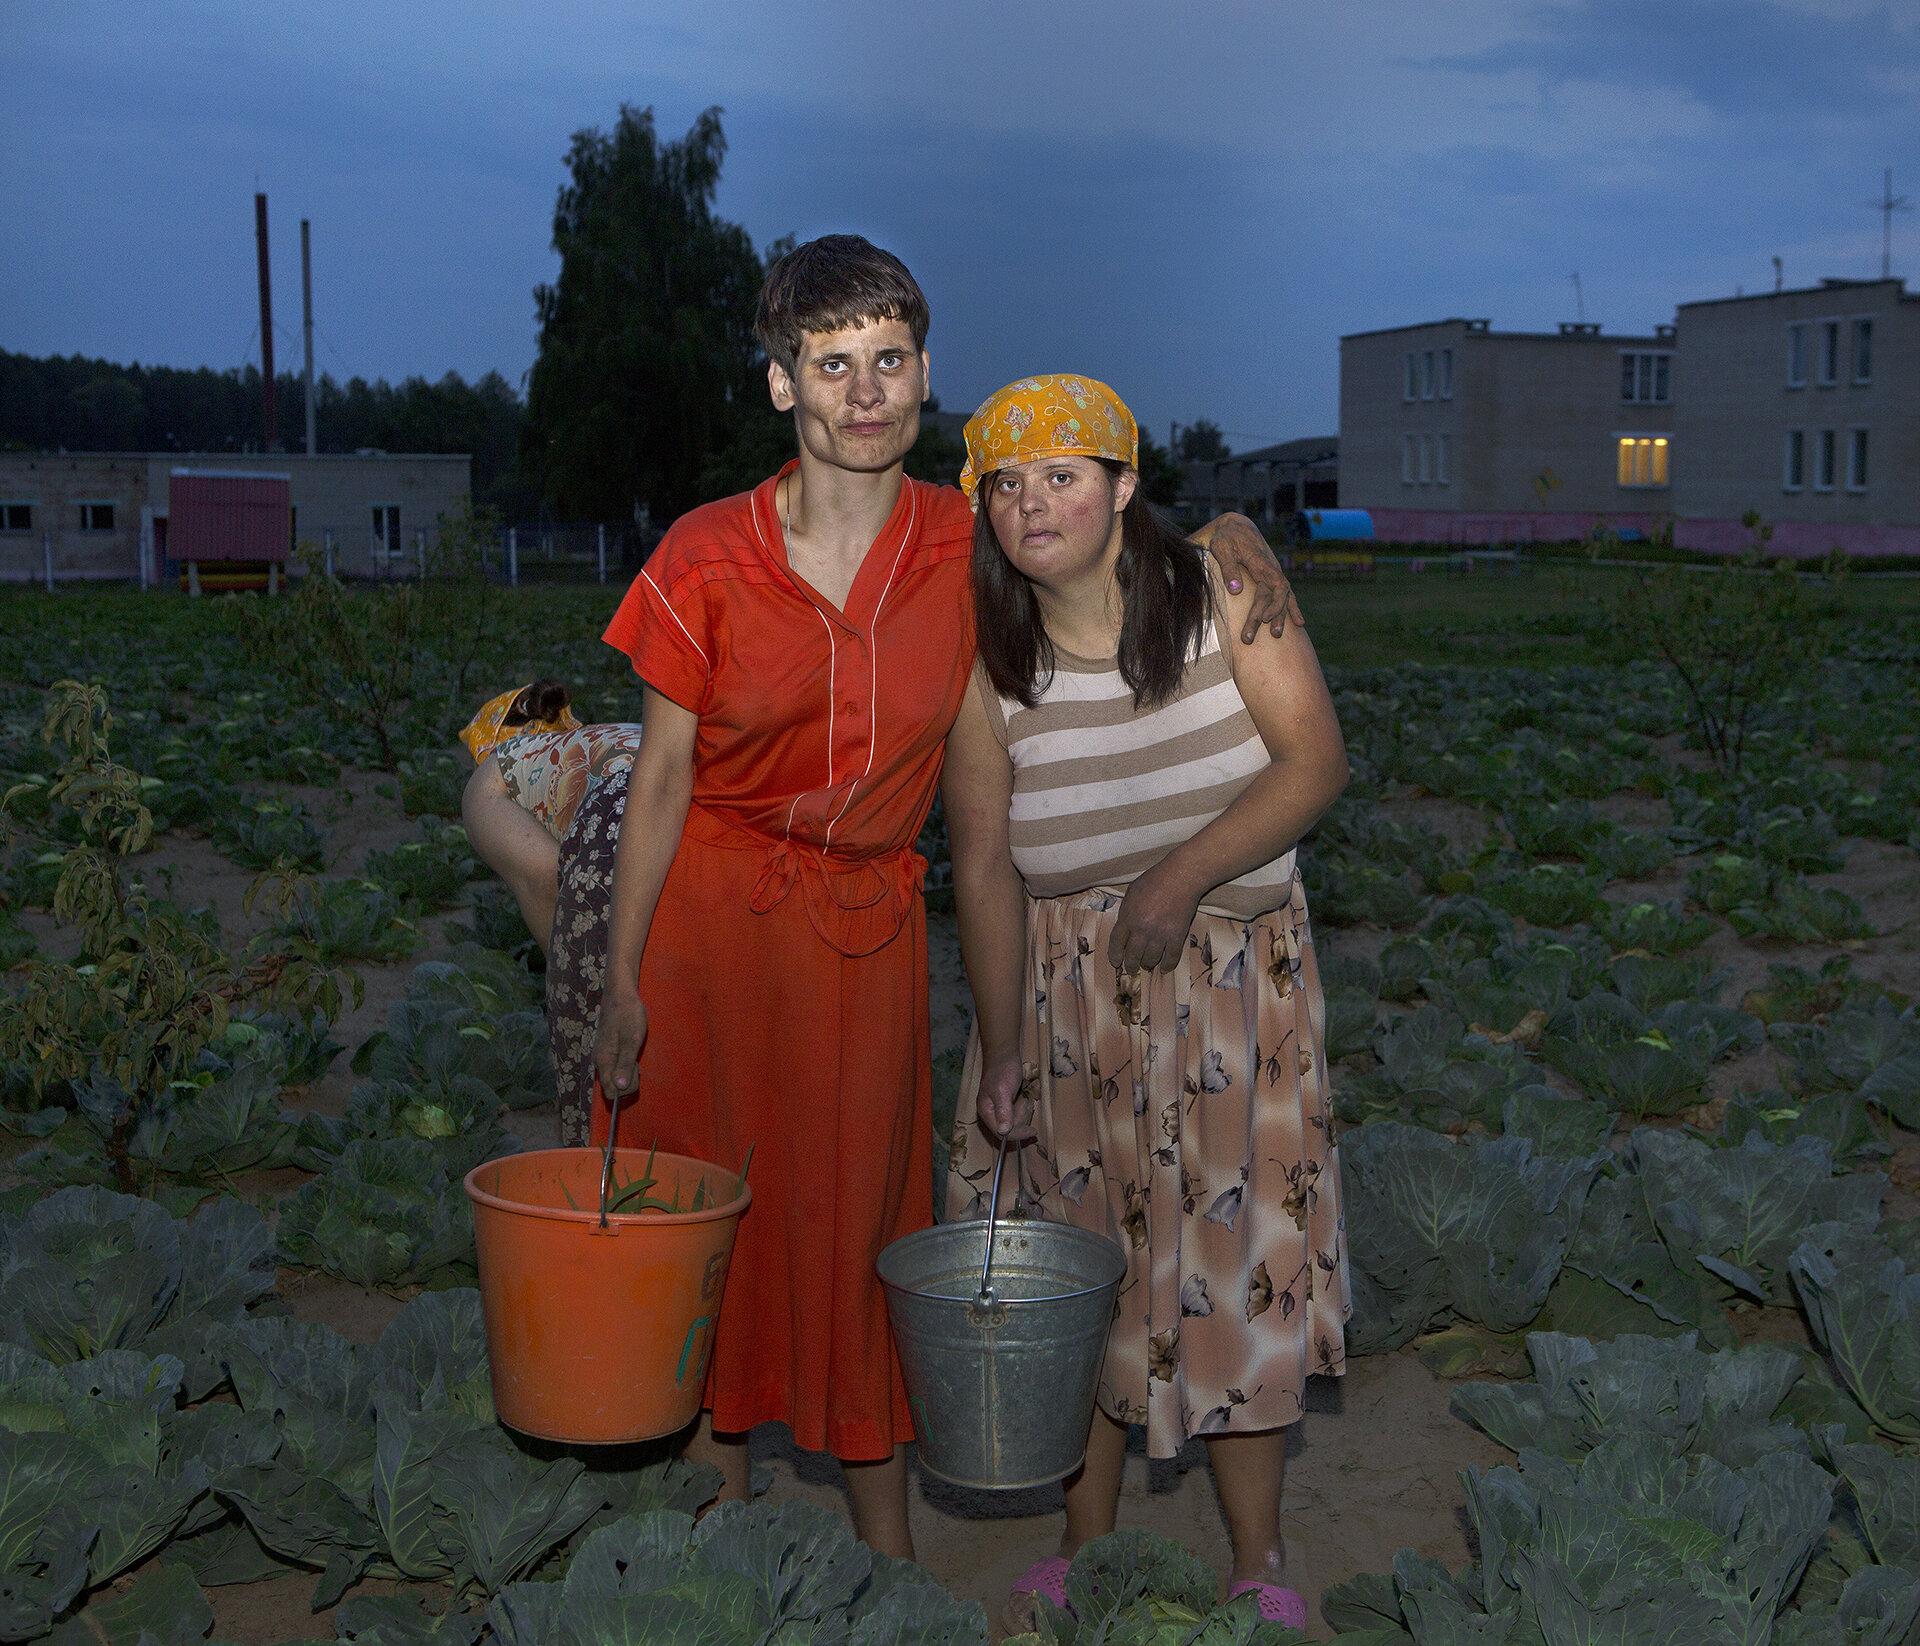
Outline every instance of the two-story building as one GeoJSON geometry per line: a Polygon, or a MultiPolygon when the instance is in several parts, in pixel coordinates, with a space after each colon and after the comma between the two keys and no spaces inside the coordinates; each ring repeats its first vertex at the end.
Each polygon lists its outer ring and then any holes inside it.
{"type": "Polygon", "coordinates": [[[1740,517],[1752,509],[1774,524],[1773,553],[1920,554],[1920,303],[1899,281],[1829,282],[1815,288],[1687,304],[1649,336],[1608,336],[1597,323],[1565,323],[1554,333],[1496,333],[1485,320],[1456,319],[1352,335],[1341,339],[1341,500],[1372,512],[1378,539],[1411,543],[1567,541],[1586,537],[1599,521],[1624,534],[1647,536],[1670,523],[1679,546],[1729,553],[1750,540],[1740,517]]]}

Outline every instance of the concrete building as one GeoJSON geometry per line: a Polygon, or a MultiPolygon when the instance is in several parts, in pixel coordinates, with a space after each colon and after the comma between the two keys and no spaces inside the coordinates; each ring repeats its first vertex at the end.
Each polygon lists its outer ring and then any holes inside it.
{"type": "Polygon", "coordinates": [[[1293,440],[1213,460],[1182,463],[1182,488],[1174,510],[1181,519],[1209,519],[1234,510],[1262,522],[1282,522],[1305,509],[1339,507],[1339,440],[1331,435],[1293,440]]]}
{"type": "Polygon", "coordinates": [[[470,495],[470,459],[466,456],[405,455],[0,453],[0,582],[21,582],[78,580],[160,581],[169,576],[166,551],[170,481],[175,473],[281,475],[290,480],[293,543],[332,544],[337,571],[360,578],[410,574],[420,546],[436,541],[438,519],[470,495]]]}
{"type": "Polygon", "coordinates": [[[1678,546],[1733,553],[1750,541],[1740,516],[1754,508],[1775,525],[1771,552],[1812,556],[1841,547],[1854,554],[1920,554],[1920,303],[1898,281],[1826,281],[1814,288],[1687,304],[1651,336],[1607,336],[1597,324],[1566,324],[1552,334],[1496,333],[1485,320],[1456,319],[1347,336],[1341,340],[1341,501],[1373,512],[1377,538],[1408,543],[1566,541],[1586,537],[1598,520],[1643,538],[1670,523],[1678,546]]]}
{"type": "Polygon", "coordinates": [[[1852,554],[1920,554],[1920,294],[1907,294],[1900,280],[1827,280],[1818,287],[1680,305],[1677,314],[1686,372],[1686,393],[1675,409],[1676,503],[1690,546],[1734,550],[1749,536],[1737,523],[1744,511],[1757,508],[1774,526],[1773,549],[1818,556],[1839,545],[1852,554]]]}

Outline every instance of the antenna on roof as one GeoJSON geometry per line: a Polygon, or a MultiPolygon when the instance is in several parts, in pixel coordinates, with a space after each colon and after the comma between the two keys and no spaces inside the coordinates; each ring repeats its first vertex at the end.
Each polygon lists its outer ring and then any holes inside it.
{"type": "Polygon", "coordinates": [[[1570,274],[1569,278],[1574,290],[1576,301],[1576,321],[1584,324],[1584,303],[1581,276],[1577,271],[1570,274]]]}
{"type": "Polygon", "coordinates": [[[1783,289],[1783,259],[1775,254],[1771,259],[1774,269],[1775,280],[1774,291],[1778,295],[1783,289]]]}
{"type": "Polygon", "coordinates": [[[1911,201],[1905,196],[1893,196],[1891,180],[1891,166],[1884,173],[1883,194],[1879,200],[1867,202],[1867,208],[1879,211],[1883,216],[1883,251],[1881,269],[1881,279],[1891,278],[1891,226],[1894,212],[1914,210],[1911,201]]]}

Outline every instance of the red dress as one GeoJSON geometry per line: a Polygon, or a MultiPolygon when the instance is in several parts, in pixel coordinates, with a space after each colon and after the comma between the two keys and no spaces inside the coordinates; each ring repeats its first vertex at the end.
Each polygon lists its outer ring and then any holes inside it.
{"type": "MultiPolygon", "coordinates": [[[[864,560],[842,612],[790,571],[774,500],[778,476],[749,493],[699,508],[676,523],[633,584],[605,633],[649,685],[699,717],[692,807],[651,925],[638,984],[650,1017],[635,1099],[621,1110],[620,1139],[737,1167],[753,1145],[753,1204],[741,1223],[715,1338],[706,1402],[721,1433],[784,1420],[800,1445],[851,1460],[881,1459],[913,1432],[874,1261],[885,1244],[931,1224],[931,1107],[924,862],[914,850],[973,662],[969,574],[972,516],[959,492],[905,479],[895,511],[864,560]]],[[[597,1104],[594,1138],[604,1141],[608,1110],[597,1104]]]]}

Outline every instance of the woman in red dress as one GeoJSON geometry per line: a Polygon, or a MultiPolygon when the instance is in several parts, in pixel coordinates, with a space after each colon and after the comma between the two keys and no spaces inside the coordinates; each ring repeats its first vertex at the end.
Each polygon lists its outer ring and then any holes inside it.
{"type": "MultiPolygon", "coordinates": [[[[758,319],[775,407],[794,413],[800,457],[751,493],[705,506],[677,521],[633,585],[605,634],[643,677],[645,736],[631,771],[614,868],[606,978],[593,1062],[604,1092],[620,1096],[619,1138],[738,1167],[752,1147],[754,1204],[742,1221],[717,1326],[704,1412],[687,1454],[721,1468],[724,1498],[748,1494],[747,1432],[760,1421],[785,1421],[800,1447],[829,1451],[845,1464],[857,1533],[873,1548],[910,1559],[903,1450],[913,1431],[873,1261],[885,1244],[932,1222],[928,975],[921,859],[914,850],[973,661],[969,572],[973,519],[961,493],[904,477],[927,387],[927,304],[903,264],[855,236],[831,236],[798,248],[769,273],[758,319]]],[[[606,1137],[607,1108],[595,1106],[595,1138],[606,1137]]]]}

